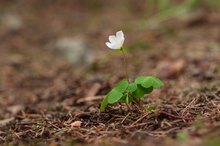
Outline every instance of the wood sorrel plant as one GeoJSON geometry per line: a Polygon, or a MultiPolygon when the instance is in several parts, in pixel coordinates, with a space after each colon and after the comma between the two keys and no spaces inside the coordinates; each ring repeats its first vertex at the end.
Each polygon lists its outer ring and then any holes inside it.
{"type": "Polygon", "coordinates": [[[118,31],[115,35],[110,35],[109,38],[109,42],[106,42],[106,44],[110,49],[119,50],[122,52],[123,56],[125,69],[126,79],[121,80],[119,83],[117,83],[115,87],[106,95],[101,104],[100,110],[103,112],[108,104],[113,104],[117,102],[123,102],[127,104],[134,103],[140,103],[141,99],[143,98],[145,94],[150,94],[153,90],[153,89],[162,87],[164,85],[162,81],[155,76],[140,76],[136,78],[134,82],[130,82],[129,80],[127,68],[127,64],[124,51],[123,44],[125,39],[122,31],[118,31]]]}

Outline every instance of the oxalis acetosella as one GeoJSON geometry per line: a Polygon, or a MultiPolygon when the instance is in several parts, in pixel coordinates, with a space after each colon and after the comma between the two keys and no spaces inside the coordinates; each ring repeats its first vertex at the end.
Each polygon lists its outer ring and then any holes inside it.
{"type": "Polygon", "coordinates": [[[116,35],[110,35],[109,38],[109,42],[106,42],[106,45],[111,49],[122,49],[123,44],[125,39],[124,37],[124,33],[122,31],[118,31],[117,33],[116,31],[116,35]]]}
{"type": "MultiPolygon", "coordinates": [[[[133,103],[139,105],[137,106],[142,106],[140,103],[143,98],[145,95],[150,93],[156,88],[160,88],[164,85],[162,81],[155,76],[139,76],[133,81],[135,82],[130,82],[129,80],[127,68],[127,64],[123,46],[125,39],[123,31],[120,31],[116,32],[116,35],[110,35],[109,38],[109,42],[106,42],[107,47],[114,50],[118,50],[122,52],[124,60],[124,64],[125,70],[126,79],[121,80],[120,82],[116,84],[114,88],[106,95],[101,104],[100,111],[104,111],[108,104],[113,104],[119,102],[121,102],[126,103],[128,108],[130,109],[130,104],[133,103]]],[[[139,107],[142,108],[144,107],[139,107]]]]}

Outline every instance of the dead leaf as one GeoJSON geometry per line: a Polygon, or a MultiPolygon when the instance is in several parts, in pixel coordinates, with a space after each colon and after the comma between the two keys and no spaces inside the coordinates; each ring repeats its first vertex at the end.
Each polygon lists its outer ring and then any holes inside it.
{"type": "Polygon", "coordinates": [[[20,111],[24,109],[24,106],[20,105],[13,105],[15,106],[11,106],[6,109],[14,115],[18,113],[20,111]]]}
{"type": "Polygon", "coordinates": [[[82,123],[81,121],[76,121],[70,124],[71,126],[71,128],[80,128],[82,123]]]}

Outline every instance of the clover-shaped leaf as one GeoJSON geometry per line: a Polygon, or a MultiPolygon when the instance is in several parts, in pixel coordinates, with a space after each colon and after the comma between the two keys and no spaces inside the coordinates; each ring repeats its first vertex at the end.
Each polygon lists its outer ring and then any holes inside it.
{"type": "Polygon", "coordinates": [[[146,76],[140,76],[136,78],[135,81],[136,84],[141,84],[146,80],[146,76]]]}
{"type": "Polygon", "coordinates": [[[145,88],[140,85],[137,85],[137,89],[134,93],[133,91],[133,96],[136,98],[141,98],[146,94],[148,94],[152,92],[153,88],[154,87],[145,88]]]}
{"type": "Polygon", "coordinates": [[[137,77],[135,81],[136,84],[140,84],[141,86],[145,88],[149,88],[149,87],[153,86],[153,88],[159,88],[165,85],[163,83],[161,80],[154,76],[139,76],[141,77],[137,77]]]}
{"type": "Polygon", "coordinates": [[[108,103],[112,104],[118,101],[122,98],[123,94],[120,92],[114,89],[113,90],[109,92],[107,96],[108,102],[108,103]]]}
{"type": "Polygon", "coordinates": [[[160,87],[164,86],[164,84],[161,80],[154,76],[152,76],[152,78],[154,81],[153,87],[156,88],[162,88],[160,87]]]}
{"type": "Polygon", "coordinates": [[[133,92],[137,89],[137,85],[134,83],[130,83],[127,88],[126,91],[129,92],[133,92]]]}
{"type": "Polygon", "coordinates": [[[123,79],[125,80],[123,80],[118,83],[117,84],[114,88],[114,90],[115,90],[122,93],[123,92],[126,90],[129,84],[127,80],[123,79]]]}
{"type": "Polygon", "coordinates": [[[139,76],[141,77],[137,77],[134,82],[130,83],[126,80],[125,79],[119,82],[107,95],[103,100],[101,104],[100,110],[103,111],[108,104],[112,104],[118,102],[123,102],[128,104],[132,102],[136,99],[140,99],[144,97],[145,94],[148,94],[152,92],[154,88],[159,88],[163,86],[164,85],[162,81],[156,77],[154,76],[139,76]]]}
{"type": "Polygon", "coordinates": [[[149,88],[153,86],[154,84],[154,80],[150,75],[149,77],[145,77],[141,85],[145,88],[149,88]]]}
{"type": "Polygon", "coordinates": [[[103,100],[101,104],[100,109],[102,111],[106,110],[105,109],[108,104],[108,100],[107,95],[103,100]]]}

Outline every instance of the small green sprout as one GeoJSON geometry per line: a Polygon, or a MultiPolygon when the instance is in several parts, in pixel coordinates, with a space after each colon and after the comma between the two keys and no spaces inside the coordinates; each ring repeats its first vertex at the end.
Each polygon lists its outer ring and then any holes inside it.
{"type": "Polygon", "coordinates": [[[117,83],[115,87],[106,95],[101,104],[100,110],[103,112],[108,104],[113,104],[118,102],[122,102],[127,104],[134,103],[139,103],[142,98],[147,94],[152,93],[153,89],[160,88],[164,85],[162,81],[155,76],[140,76],[135,79],[134,82],[130,82],[129,79],[127,70],[127,66],[125,58],[124,50],[123,45],[125,38],[124,40],[124,35],[122,31],[118,31],[115,36],[110,34],[109,38],[109,42],[106,43],[107,46],[112,49],[117,49],[121,51],[122,51],[124,59],[125,68],[125,72],[127,79],[124,79],[117,83]]]}
{"type": "Polygon", "coordinates": [[[152,105],[145,107],[145,110],[151,113],[152,113],[158,110],[157,106],[153,105],[152,105]]]}
{"type": "Polygon", "coordinates": [[[178,133],[177,134],[176,136],[178,141],[182,142],[186,142],[189,138],[189,133],[187,131],[183,131],[178,133]]]}

